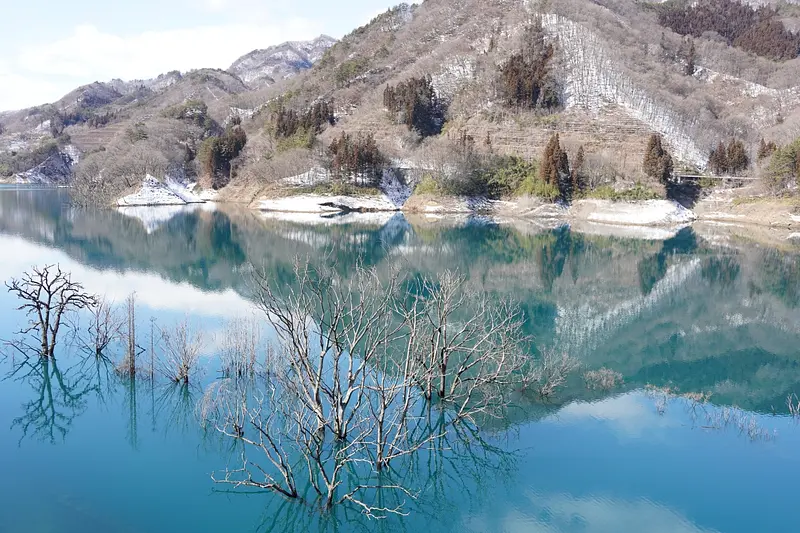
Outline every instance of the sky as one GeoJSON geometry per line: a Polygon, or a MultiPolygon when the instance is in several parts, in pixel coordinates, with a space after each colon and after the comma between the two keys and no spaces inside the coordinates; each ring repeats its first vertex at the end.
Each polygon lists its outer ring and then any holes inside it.
{"type": "Polygon", "coordinates": [[[68,2],[53,0],[4,0],[0,12],[0,110],[19,109],[57,100],[78,86],[96,81],[143,79],[173,70],[187,71],[196,68],[227,68],[237,58],[254,49],[263,48],[289,40],[307,40],[324,33],[338,39],[401,0],[349,0],[337,2],[325,0],[72,0],[68,2]]]}

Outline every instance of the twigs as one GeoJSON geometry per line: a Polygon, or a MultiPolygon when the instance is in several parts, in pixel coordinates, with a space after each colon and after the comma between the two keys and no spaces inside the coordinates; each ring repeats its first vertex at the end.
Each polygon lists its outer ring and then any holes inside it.
{"type": "MultiPolygon", "coordinates": [[[[5,284],[8,290],[24,302],[17,309],[25,312],[28,319],[28,326],[21,331],[20,335],[30,335],[37,339],[39,346],[38,350],[40,357],[54,359],[59,332],[66,314],[80,309],[95,308],[98,304],[97,298],[85,292],[83,285],[72,281],[70,274],[62,271],[59,265],[49,265],[41,268],[35,267],[29,272],[24,273],[20,279],[13,278],[5,284]]],[[[24,346],[18,343],[17,347],[24,346]]]]}
{"type": "Polygon", "coordinates": [[[254,380],[256,329],[239,321],[230,324],[223,341],[223,379],[208,387],[199,412],[205,424],[242,445],[241,465],[215,475],[215,481],[232,486],[271,490],[296,500],[312,495],[323,509],[349,503],[371,519],[406,514],[407,502],[420,494],[394,476],[421,453],[441,447],[444,437],[475,439],[474,434],[458,428],[475,428],[477,417],[497,416],[507,410],[511,394],[535,385],[542,398],[554,394],[576,365],[569,357],[546,354],[537,362],[526,353],[529,339],[523,332],[523,318],[518,308],[509,302],[493,303],[488,295],[468,289],[464,278],[448,271],[435,279],[408,284],[396,271],[382,278],[376,271],[358,265],[346,280],[332,269],[311,267],[308,262],[296,261],[293,285],[277,289],[263,273],[253,278],[257,304],[278,336],[263,380],[254,380]]]}

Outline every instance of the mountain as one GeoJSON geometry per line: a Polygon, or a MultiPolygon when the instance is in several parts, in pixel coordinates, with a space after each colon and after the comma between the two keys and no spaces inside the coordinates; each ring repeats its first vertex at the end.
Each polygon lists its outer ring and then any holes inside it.
{"type": "MultiPolygon", "coordinates": [[[[507,155],[536,163],[556,132],[571,163],[582,149],[581,179],[590,187],[627,188],[638,182],[656,189],[662,185],[645,174],[642,163],[649,136],[659,133],[679,172],[705,172],[712,150],[734,138],[745,145],[751,176],[766,172],[770,160],[759,156],[761,139],[786,147],[790,156],[800,127],[800,35],[800,7],[790,2],[719,0],[558,0],[427,0],[418,5],[398,5],[337,42],[324,36],[307,43],[293,42],[246,54],[225,71],[208,69],[141,82],[93,84],[54,104],[0,117],[6,133],[0,136],[0,173],[22,173],[40,164],[50,155],[48,143],[73,144],[83,154],[75,169],[79,176],[104,168],[103,179],[120,181],[109,189],[118,191],[132,172],[227,184],[242,197],[255,197],[263,188],[282,185],[281,180],[330,165],[325,149],[344,134],[372,134],[383,159],[412,172],[411,181],[425,175],[433,179],[431,190],[487,191],[487,183],[474,180],[507,155]],[[197,158],[207,138],[221,136],[236,116],[248,138],[245,149],[210,169],[197,158]]],[[[497,175],[521,179],[529,191],[542,192],[530,166],[497,175]]],[[[778,179],[781,188],[799,172],[789,164],[778,179]]]]}
{"type": "Polygon", "coordinates": [[[278,80],[286,79],[311,68],[336,41],[330,37],[323,35],[311,41],[298,41],[288,42],[261,50],[255,50],[239,58],[227,70],[236,75],[251,88],[260,88],[274,84],[278,80]]]}

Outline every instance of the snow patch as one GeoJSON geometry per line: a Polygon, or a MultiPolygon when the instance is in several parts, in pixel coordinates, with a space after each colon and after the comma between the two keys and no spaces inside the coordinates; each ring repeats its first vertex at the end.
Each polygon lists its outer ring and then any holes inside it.
{"type": "Polygon", "coordinates": [[[686,224],[693,222],[696,218],[695,214],[678,203],[673,201],[663,200],[651,200],[643,202],[630,203],[622,202],[614,202],[603,200],[585,200],[577,203],[580,210],[589,209],[588,215],[583,218],[591,222],[597,222],[615,224],[647,226],[686,224]]]}
{"type": "Polygon", "coordinates": [[[380,188],[386,198],[398,209],[405,205],[412,194],[412,189],[400,179],[398,171],[392,169],[388,169],[383,172],[380,188]]]}
{"type": "Polygon", "coordinates": [[[163,183],[151,175],[147,175],[143,181],[139,191],[119,199],[116,204],[120,207],[133,206],[157,206],[184,205],[204,202],[204,200],[191,192],[185,186],[174,180],[167,178],[167,184],[163,183]]]}

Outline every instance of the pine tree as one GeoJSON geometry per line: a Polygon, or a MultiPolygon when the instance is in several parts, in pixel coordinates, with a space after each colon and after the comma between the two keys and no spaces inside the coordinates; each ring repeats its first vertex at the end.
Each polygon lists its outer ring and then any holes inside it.
{"type": "Polygon", "coordinates": [[[728,151],[724,144],[720,141],[717,147],[711,153],[709,159],[708,166],[712,173],[719,175],[725,174],[729,172],[728,151]]]}
{"type": "Polygon", "coordinates": [[[696,58],[696,51],[694,41],[690,37],[689,42],[689,48],[686,59],[686,64],[684,73],[688,76],[693,76],[696,68],[695,62],[696,58]]]}
{"type": "Polygon", "coordinates": [[[749,166],[749,161],[744,144],[740,141],[732,138],[727,149],[727,161],[728,173],[735,174],[745,171],[749,166]]]}
{"type": "Polygon", "coordinates": [[[585,155],[584,146],[581,145],[576,155],[572,168],[572,189],[573,195],[583,192],[585,186],[584,186],[582,173],[585,160],[585,155]]]}
{"type": "Polygon", "coordinates": [[[759,147],[757,155],[758,160],[760,161],[769,157],[777,150],[777,145],[772,141],[766,142],[764,138],[762,138],[759,147]]]}
{"type": "Polygon", "coordinates": [[[540,168],[540,177],[543,182],[549,185],[558,187],[562,200],[567,201],[571,199],[573,191],[572,182],[572,175],[570,168],[568,154],[561,148],[559,133],[552,136],[545,149],[540,168]]]}
{"type": "Polygon", "coordinates": [[[563,201],[567,202],[571,201],[574,191],[572,185],[572,181],[569,162],[568,153],[559,147],[557,170],[557,182],[560,194],[563,201]]]}
{"type": "Polygon", "coordinates": [[[556,166],[554,162],[556,154],[560,149],[560,142],[558,134],[554,134],[551,138],[548,143],[543,154],[540,169],[540,177],[543,182],[549,185],[555,185],[557,180],[556,166]]]}
{"type": "Polygon", "coordinates": [[[652,134],[648,141],[643,162],[643,170],[649,178],[656,179],[662,183],[667,183],[672,176],[673,166],[672,156],[664,149],[661,136],[657,134],[652,134]]]}

